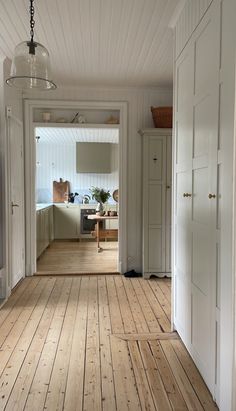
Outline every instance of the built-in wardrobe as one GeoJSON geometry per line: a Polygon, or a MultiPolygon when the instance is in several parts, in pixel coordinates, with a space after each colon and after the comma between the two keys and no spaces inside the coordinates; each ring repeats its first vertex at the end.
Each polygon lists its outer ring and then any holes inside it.
{"type": "MultiPolygon", "coordinates": [[[[227,261],[227,244],[232,248],[231,229],[227,229],[227,215],[231,210],[230,200],[231,194],[226,198],[225,189],[229,182],[225,175],[231,176],[232,164],[229,148],[233,135],[228,133],[232,130],[233,118],[228,116],[228,130],[225,123],[226,109],[225,103],[229,100],[228,81],[226,70],[226,65],[229,59],[227,53],[227,28],[226,16],[229,10],[229,2],[213,0],[203,14],[198,16],[199,22],[188,35],[185,43],[179,32],[190,29],[186,27],[187,15],[189,27],[193,22],[193,17],[199,12],[200,2],[189,2],[176,29],[176,43],[175,80],[174,94],[175,98],[175,119],[173,162],[174,166],[173,180],[174,188],[173,211],[173,223],[174,239],[173,243],[174,301],[174,325],[186,345],[217,403],[221,405],[221,410],[231,410],[230,390],[225,384],[225,380],[231,381],[231,369],[223,362],[229,360],[222,327],[228,332],[230,318],[225,316],[226,311],[230,312],[230,293],[228,300],[224,297],[229,290],[225,288],[223,275],[228,282],[231,274],[226,264],[222,273],[222,261],[227,261]],[[222,324],[222,318],[227,318],[227,322],[222,324]],[[182,40],[182,51],[179,45],[182,40]],[[225,141],[230,136],[231,140],[225,141]]],[[[232,341],[228,340],[228,351],[232,348],[232,341]]]]}

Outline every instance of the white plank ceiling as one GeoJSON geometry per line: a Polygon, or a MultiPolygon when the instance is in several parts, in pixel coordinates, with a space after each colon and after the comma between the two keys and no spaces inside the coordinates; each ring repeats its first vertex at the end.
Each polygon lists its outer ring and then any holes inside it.
{"type": "MultiPolygon", "coordinates": [[[[52,60],[53,79],[58,85],[71,86],[168,86],[172,84],[173,38],[171,30],[168,25],[176,11],[181,0],[35,0],[35,40],[41,43],[48,48],[52,60]]],[[[29,39],[29,0],[0,0],[0,54],[12,58],[15,46],[20,42],[29,39]]]]}
{"type": "Polygon", "coordinates": [[[100,128],[76,128],[54,127],[35,127],[35,136],[39,137],[38,144],[65,145],[70,145],[76,142],[89,142],[112,143],[118,143],[119,139],[119,129],[109,128],[102,129],[100,128]]]}

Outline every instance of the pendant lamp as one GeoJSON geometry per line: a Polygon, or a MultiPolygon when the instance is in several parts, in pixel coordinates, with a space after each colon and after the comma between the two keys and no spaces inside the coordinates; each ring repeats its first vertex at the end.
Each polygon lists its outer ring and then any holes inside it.
{"type": "Polygon", "coordinates": [[[34,41],[34,28],[35,24],[34,15],[34,0],[30,0],[30,41],[26,41],[22,42],[15,47],[14,57],[13,58],[11,67],[10,76],[6,81],[7,84],[21,89],[31,89],[52,90],[56,88],[55,83],[51,79],[51,75],[50,60],[48,50],[41,44],[34,41]]]}

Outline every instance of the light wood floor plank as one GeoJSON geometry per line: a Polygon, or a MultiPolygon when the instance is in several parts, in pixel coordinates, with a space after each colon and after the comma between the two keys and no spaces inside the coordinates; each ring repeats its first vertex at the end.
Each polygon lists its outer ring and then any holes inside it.
{"type": "Polygon", "coordinates": [[[155,333],[162,332],[162,330],[153,311],[145,294],[140,284],[139,280],[134,278],[132,281],[133,286],[138,299],[143,310],[143,314],[146,320],[149,330],[151,333],[155,333]]]}
{"type": "Polygon", "coordinates": [[[171,345],[172,345],[178,358],[181,363],[183,368],[188,376],[189,379],[204,409],[208,411],[215,411],[217,408],[215,404],[213,403],[211,395],[204,382],[199,372],[196,367],[187,351],[184,347],[183,343],[179,340],[180,341],[171,341],[171,345]]]}
{"type": "Polygon", "coordinates": [[[83,405],[84,379],[85,360],[86,350],[87,322],[89,291],[89,277],[82,277],[78,304],[75,323],[70,360],[68,371],[67,383],[65,396],[64,409],[66,411],[82,411],[83,405]]]}
{"type": "Polygon", "coordinates": [[[0,409],[4,408],[7,402],[13,386],[25,357],[39,323],[43,314],[50,295],[52,291],[55,281],[55,279],[49,279],[45,284],[45,286],[35,307],[22,334],[10,358],[5,367],[0,379],[0,409]]]}
{"type": "Polygon", "coordinates": [[[130,307],[133,317],[136,328],[138,333],[148,333],[149,329],[141,307],[139,303],[139,301],[132,284],[132,280],[131,280],[127,278],[123,277],[123,281],[126,292],[130,307]]]}
{"type": "Polygon", "coordinates": [[[116,402],[113,371],[112,366],[111,348],[110,344],[111,326],[108,298],[106,285],[106,281],[104,277],[98,277],[98,286],[99,308],[99,321],[100,343],[100,350],[101,372],[102,394],[102,401],[103,411],[108,411],[116,409],[116,402]]]}
{"type": "Polygon", "coordinates": [[[72,278],[65,279],[64,287],[54,314],[53,320],[44,345],[39,363],[31,386],[25,407],[25,411],[39,411],[43,410],[46,397],[50,380],[52,370],[57,350],[62,327],[70,293],[72,282],[72,278]]]}
{"type": "Polygon", "coordinates": [[[112,359],[114,375],[116,397],[117,409],[121,411],[134,411],[141,410],[141,406],[136,383],[128,350],[127,343],[120,339],[111,336],[111,343],[112,359]]]}
{"type": "Polygon", "coordinates": [[[108,293],[109,306],[112,329],[112,333],[124,333],[124,326],[123,321],[121,315],[119,303],[117,295],[117,293],[114,281],[114,277],[106,277],[106,281],[108,293]]]}
{"type": "Polygon", "coordinates": [[[2,374],[4,369],[16,346],[21,336],[36,305],[40,297],[42,291],[46,283],[39,282],[29,297],[26,304],[14,325],[7,337],[2,345],[0,353],[0,375],[2,374]]]}
{"type": "Polygon", "coordinates": [[[164,386],[159,372],[153,357],[151,356],[149,345],[147,341],[140,341],[138,343],[141,354],[144,364],[147,375],[148,380],[151,390],[156,408],[159,411],[171,411],[172,409],[167,393],[164,386]]]}
{"type": "Polygon", "coordinates": [[[124,286],[121,276],[116,276],[115,278],[115,282],[120,309],[121,314],[122,316],[122,320],[124,325],[124,329],[125,333],[133,333],[137,332],[137,331],[133,317],[129,302],[127,298],[126,292],[124,286]]]}
{"type": "Polygon", "coordinates": [[[29,349],[16,380],[6,407],[6,411],[23,411],[27,399],[31,384],[35,374],[43,347],[45,342],[58,301],[62,291],[64,282],[64,278],[56,279],[54,288],[51,294],[47,305],[31,344],[29,349]]]}
{"type": "Polygon", "coordinates": [[[1,325],[0,330],[0,348],[13,328],[18,319],[22,312],[27,302],[28,302],[29,296],[33,291],[35,288],[39,283],[39,279],[35,278],[32,278],[30,282],[26,291],[22,294],[22,298],[18,299],[14,307],[14,310],[11,310],[9,314],[4,320],[1,325]]]}
{"type": "Polygon", "coordinates": [[[156,410],[153,399],[152,393],[148,382],[147,375],[145,371],[141,356],[136,341],[128,341],[128,345],[131,357],[134,372],[138,391],[142,410],[152,411],[156,410]]]}
{"type": "Polygon", "coordinates": [[[99,325],[98,322],[98,286],[96,277],[90,277],[89,288],[88,320],[87,325],[86,357],[85,362],[85,370],[84,393],[84,398],[83,411],[98,411],[102,410],[101,391],[101,380],[100,357],[99,325]]]}
{"type": "Polygon", "coordinates": [[[176,381],[187,405],[188,409],[192,410],[201,411],[204,409],[201,404],[183,368],[176,355],[170,342],[166,340],[162,340],[160,343],[166,357],[174,374],[176,381]]]}
{"type": "Polygon", "coordinates": [[[159,302],[152,291],[151,287],[147,281],[141,281],[142,287],[148,300],[151,307],[163,332],[169,332],[171,331],[171,327],[170,322],[162,308],[159,302]]]}
{"type": "Polygon", "coordinates": [[[179,411],[212,411],[218,409],[193,362],[176,332],[163,332],[165,321],[169,322],[168,316],[170,292],[170,280],[161,279],[147,280],[134,278],[129,279],[116,275],[89,276],[62,276],[29,278],[22,282],[14,295],[10,297],[3,315],[0,308],[0,336],[2,343],[0,354],[0,411],[140,411],[166,411],[170,410],[179,411]]]}
{"type": "Polygon", "coordinates": [[[172,371],[166,359],[164,354],[158,341],[148,341],[158,370],[160,375],[168,397],[173,410],[183,410],[181,411],[187,410],[187,406],[180,392],[177,384],[172,373],[172,371]]]}
{"type": "Polygon", "coordinates": [[[49,410],[53,410],[62,411],[64,406],[64,400],[66,385],[69,361],[70,359],[70,353],[75,323],[75,320],[81,279],[76,277],[72,281],[72,286],[62,328],[59,342],[57,351],[51,376],[45,404],[45,408],[49,410]]]}
{"type": "Polygon", "coordinates": [[[154,279],[150,279],[148,282],[152,289],[156,297],[159,302],[169,321],[171,321],[171,305],[170,301],[166,298],[166,296],[163,292],[161,288],[159,287],[159,283],[155,280],[154,279]]]}
{"type": "Polygon", "coordinates": [[[13,291],[10,298],[2,304],[0,311],[0,327],[5,320],[11,312],[13,308],[16,304],[18,300],[22,297],[25,291],[30,284],[31,282],[31,278],[26,278],[26,279],[18,284],[13,291]]]}
{"type": "Polygon", "coordinates": [[[55,274],[59,275],[86,273],[116,273],[118,265],[118,241],[109,241],[101,242],[102,252],[98,253],[97,250],[97,245],[96,241],[58,241],[54,240],[37,261],[37,274],[42,275],[50,275],[55,274]]]}

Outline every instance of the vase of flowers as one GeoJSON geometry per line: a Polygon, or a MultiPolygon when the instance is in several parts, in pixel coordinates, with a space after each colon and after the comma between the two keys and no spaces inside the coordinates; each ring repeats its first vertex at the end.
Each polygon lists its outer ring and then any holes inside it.
{"type": "Polygon", "coordinates": [[[91,187],[90,191],[93,199],[94,199],[97,201],[96,214],[103,215],[104,215],[104,203],[106,203],[111,196],[110,192],[98,187],[91,187]]]}

